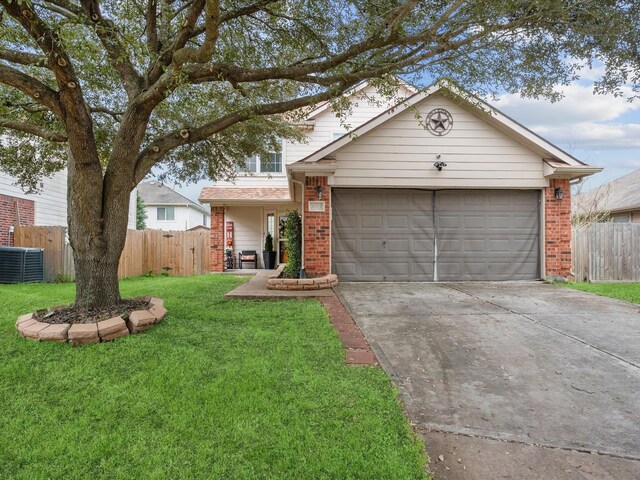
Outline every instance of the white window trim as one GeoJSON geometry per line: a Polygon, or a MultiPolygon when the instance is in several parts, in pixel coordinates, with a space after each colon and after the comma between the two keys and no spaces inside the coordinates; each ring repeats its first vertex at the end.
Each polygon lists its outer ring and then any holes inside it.
{"type": "Polygon", "coordinates": [[[280,172],[261,172],[261,159],[259,155],[257,155],[250,157],[255,159],[256,167],[256,171],[254,172],[246,170],[242,170],[238,173],[247,175],[268,176],[286,176],[286,142],[282,142],[281,152],[270,152],[273,153],[279,153],[281,157],[280,166],[280,172]]]}
{"type": "Polygon", "coordinates": [[[175,207],[173,206],[160,206],[156,207],[156,221],[161,222],[171,222],[175,221],[175,207]],[[167,210],[169,209],[173,210],[173,219],[167,219],[167,210]],[[159,219],[158,217],[159,215],[159,211],[161,208],[164,209],[164,214],[165,218],[163,219],[159,219]]]}

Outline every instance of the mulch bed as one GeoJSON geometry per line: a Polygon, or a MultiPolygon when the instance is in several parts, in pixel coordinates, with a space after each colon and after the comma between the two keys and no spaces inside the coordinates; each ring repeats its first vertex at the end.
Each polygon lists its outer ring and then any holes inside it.
{"type": "Polygon", "coordinates": [[[122,300],[119,304],[108,307],[101,308],[83,309],[71,307],[64,307],[56,308],[52,311],[48,310],[40,310],[35,313],[34,318],[40,322],[52,324],[88,324],[95,323],[115,317],[120,316],[125,320],[127,320],[131,312],[137,310],[145,310],[150,306],[148,301],[136,299],[122,300]]]}

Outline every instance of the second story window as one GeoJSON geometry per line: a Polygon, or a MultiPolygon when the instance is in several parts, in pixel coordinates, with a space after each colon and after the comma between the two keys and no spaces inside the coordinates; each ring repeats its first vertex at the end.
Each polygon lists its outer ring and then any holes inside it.
{"type": "Polygon", "coordinates": [[[158,207],[157,210],[157,221],[174,220],[175,217],[174,208],[174,207],[158,207]]]}
{"type": "Polygon", "coordinates": [[[279,153],[272,153],[266,157],[261,157],[260,162],[260,171],[264,173],[282,173],[282,155],[279,153]]]}
{"type": "Polygon", "coordinates": [[[238,172],[263,173],[282,173],[282,153],[272,153],[269,155],[260,157],[256,156],[245,159],[245,168],[239,167],[238,172]]]}

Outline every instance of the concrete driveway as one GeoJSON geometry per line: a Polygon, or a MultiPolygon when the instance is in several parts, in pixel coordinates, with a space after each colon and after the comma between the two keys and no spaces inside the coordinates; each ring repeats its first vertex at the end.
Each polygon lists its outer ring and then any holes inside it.
{"type": "Polygon", "coordinates": [[[339,295],[366,336],[383,366],[399,389],[411,419],[426,441],[436,479],[640,479],[640,306],[550,285],[532,283],[466,283],[444,284],[422,283],[341,283],[338,288],[339,295]]]}

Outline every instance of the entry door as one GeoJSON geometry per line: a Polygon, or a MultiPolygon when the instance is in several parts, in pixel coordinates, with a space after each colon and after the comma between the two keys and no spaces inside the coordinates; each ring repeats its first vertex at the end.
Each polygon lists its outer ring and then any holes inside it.
{"type": "Polygon", "coordinates": [[[333,241],[333,270],[343,281],[433,281],[434,248],[433,225],[433,192],[423,190],[332,189],[333,221],[332,237],[333,241]]]}

